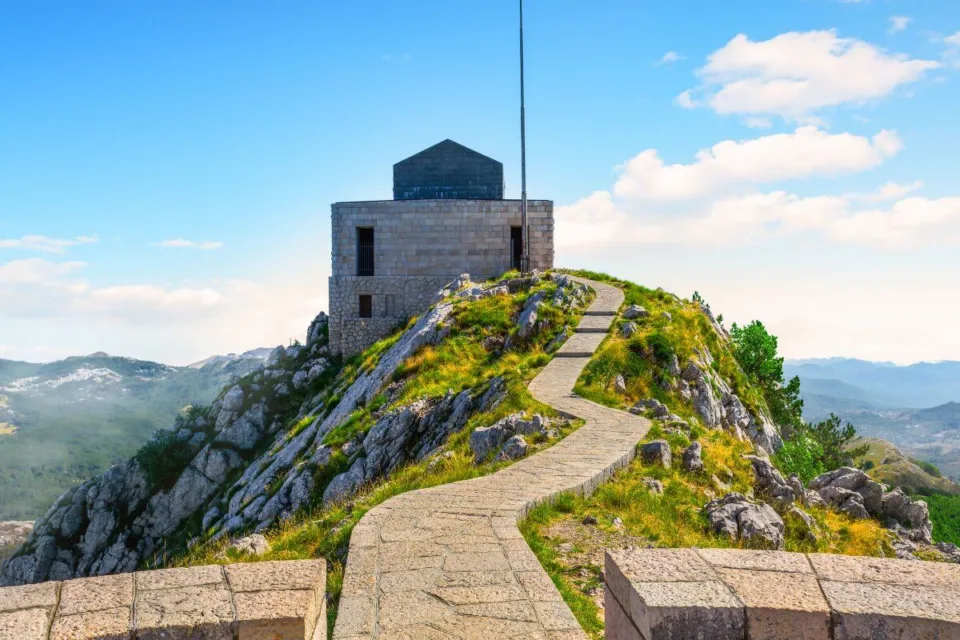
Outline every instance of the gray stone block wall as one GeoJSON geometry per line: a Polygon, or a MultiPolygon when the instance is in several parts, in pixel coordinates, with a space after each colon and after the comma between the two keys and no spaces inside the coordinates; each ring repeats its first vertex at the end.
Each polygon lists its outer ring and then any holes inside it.
{"type": "MultiPolygon", "coordinates": [[[[521,225],[520,201],[516,200],[408,200],[335,203],[332,207],[332,275],[329,282],[330,308],[330,346],[333,353],[348,356],[358,353],[377,340],[389,334],[399,323],[428,309],[437,291],[460,274],[468,273],[475,281],[495,276],[511,269],[510,241],[511,227],[521,225]],[[375,276],[357,277],[357,227],[373,227],[375,276]],[[372,295],[373,318],[359,318],[359,295],[372,295]],[[388,308],[388,295],[392,303],[392,313],[388,308]]],[[[553,205],[552,201],[532,200],[528,202],[528,216],[531,268],[546,269],[553,267],[553,205]]]]}

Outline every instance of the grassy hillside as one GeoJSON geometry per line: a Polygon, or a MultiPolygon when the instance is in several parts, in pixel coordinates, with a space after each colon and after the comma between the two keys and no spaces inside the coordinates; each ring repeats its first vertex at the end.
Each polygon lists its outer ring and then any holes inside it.
{"type": "MultiPolygon", "coordinates": [[[[406,466],[367,487],[348,504],[324,507],[319,502],[266,533],[273,549],[263,557],[240,556],[226,550],[226,540],[200,542],[173,564],[188,565],[241,561],[324,557],[332,561],[328,589],[333,601],[329,620],[335,618],[343,564],[352,528],[370,508],[399,493],[491,473],[505,464],[488,461],[475,465],[468,444],[470,431],[514,412],[554,414],[553,410],[534,401],[525,386],[550,359],[547,347],[562,326],[575,326],[579,315],[546,309],[549,329],[504,351],[484,349],[485,343],[516,339],[516,318],[526,299],[541,289],[550,294],[554,284],[543,284],[531,291],[456,303],[448,338],[413,355],[399,369],[394,379],[403,387],[392,398],[392,406],[480,386],[496,375],[505,378],[508,398],[495,411],[474,415],[465,429],[451,437],[440,454],[406,466]]],[[[719,430],[708,431],[696,426],[689,434],[654,428],[648,438],[666,437],[678,461],[683,447],[696,438],[704,447],[705,471],[694,474],[644,466],[638,459],[588,498],[567,495],[534,511],[521,530],[584,626],[597,638],[601,628],[596,601],[602,548],[638,544],[669,546],[729,546],[731,542],[710,532],[701,509],[706,502],[729,491],[752,492],[753,477],[750,464],[743,456],[754,451],[752,444],[719,430]],[[651,478],[663,483],[664,493],[657,496],[646,487],[651,478]],[[583,525],[586,516],[596,517],[596,525],[583,525]]],[[[655,291],[589,273],[624,286],[628,304],[640,304],[652,312],[633,339],[609,336],[578,382],[577,392],[604,404],[625,408],[641,397],[657,397],[679,415],[694,422],[694,413],[687,402],[662,385],[665,361],[673,355],[688,359],[697,348],[709,348],[717,370],[751,409],[766,410],[762,391],[751,384],[698,305],[659,290],[655,291]],[[625,374],[627,391],[619,394],[613,388],[613,376],[625,374]]],[[[812,509],[820,533],[814,542],[801,521],[787,517],[788,549],[874,555],[891,555],[887,534],[875,521],[854,521],[825,509],[812,509]]],[[[376,400],[352,415],[343,428],[349,430],[338,442],[369,429],[385,406],[376,400]]],[[[394,335],[344,365],[339,375],[344,380],[373,365],[394,339],[394,335]]],[[[534,449],[549,446],[551,442],[538,442],[534,449]]]]}
{"type": "Polygon", "coordinates": [[[939,492],[953,494],[960,493],[960,486],[945,477],[935,465],[908,457],[890,442],[876,438],[860,438],[853,445],[858,446],[865,445],[869,447],[867,453],[857,460],[857,465],[866,470],[876,480],[892,486],[899,486],[909,493],[918,493],[925,494],[939,492]]]}
{"type": "MultiPolygon", "coordinates": [[[[425,347],[404,362],[394,376],[394,383],[400,385],[389,404],[378,398],[357,411],[325,437],[327,443],[345,444],[370,429],[382,413],[424,397],[438,397],[468,389],[481,388],[495,377],[503,378],[507,395],[499,405],[489,411],[472,415],[463,430],[451,436],[439,454],[403,467],[365,488],[347,505],[323,506],[317,494],[312,506],[266,533],[273,550],[256,560],[326,558],[332,562],[327,591],[335,603],[328,609],[332,627],[346,552],[353,527],[368,510],[399,493],[489,474],[509,463],[488,461],[476,465],[469,447],[469,435],[475,428],[488,425],[516,412],[559,418],[553,409],[534,400],[526,386],[550,359],[547,348],[562,329],[577,325],[583,307],[566,310],[545,303],[537,313],[545,328],[523,340],[517,337],[517,317],[530,296],[543,295],[549,301],[558,287],[549,280],[512,295],[491,296],[476,301],[456,300],[447,338],[437,345],[425,347]],[[510,348],[492,347],[508,341],[510,348]]],[[[172,563],[180,566],[252,560],[225,552],[225,540],[201,542],[172,563]]],[[[371,369],[389,346],[399,337],[399,333],[376,344],[362,354],[344,363],[331,388],[337,388],[361,371],[371,369]]],[[[560,423],[561,439],[580,423],[560,423]]],[[[550,445],[553,441],[532,442],[531,453],[550,445]]],[[[517,273],[507,273],[502,279],[514,278],[517,273]]],[[[289,432],[301,427],[292,421],[289,432]]]]}
{"type": "MultiPolygon", "coordinates": [[[[633,546],[684,547],[731,547],[731,540],[710,531],[703,507],[708,501],[732,491],[752,495],[754,478],[750,462],[743,457],[756,451],[753,445],[724,431],[703,429],[690,403],[669,386],[668,364],[675,354],[682,364],[695,355],[696,349],[708,349],[715,369],[752,412],[767,411],[763,392],[746,377],[726,340],[721,340],[698,303],[684,300],[661,290],[652,290],[600,274],[577,272],[624,288],[626,305],[638,304],[651,313],[646,319],[635,321],[639,332],[628,338],[615,331],[607,338],[581,376],[575,390],[580,395],[609,406],[627,410],[640,398],[654,398],[664,403],[670,411],[694,425],[688,433],[655,423],[644,442],[665,438],[671,446],[674,462],[671,469],[646,465],[638,458],[588,498],[570,495],[534,510],[520,529],[582,625],[595,638],[602,637],[602,574],[604,549],[633,546]],[[696,439],[703,447],[704,471],[691,473],[679,469],[683,449],[696,439]],[[624,376],[625,392],[615,389],[616,375],[624,376]],[[662,482],[663,494],[650,490],[651,480],[662,482]]],[[[815,540],[807,535],[809,527],[797,517],[785,516],[786,550],[880,556],[893,556],[887,531],[875,520],[854,520],[825,508],[806,509],[818,526],[815,540]]]]}

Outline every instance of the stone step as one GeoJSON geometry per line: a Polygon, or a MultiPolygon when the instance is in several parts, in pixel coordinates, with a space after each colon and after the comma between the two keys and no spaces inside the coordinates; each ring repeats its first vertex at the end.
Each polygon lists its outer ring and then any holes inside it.
{"type": "Polygon", "coordinates": [[[578,327],[573,330],[577,333],[608,333],[609,329],[608,328],[594,327],[578,327]]]}
{"type": "Polygon", "coordinates": [[[608,311],[604,310],[596,311],[591,311],[589,310],[584,312],[584,315],[589,316],[615,316],[617,312],[613,311],[608,311]]]}
{"type": "Polygon", "coordinates": [[[592,352],[580,352],[574,351],[562,352],[562,351],[556,353],[554,357],[559,358],[591,358],[593,354],[592,352]]]}

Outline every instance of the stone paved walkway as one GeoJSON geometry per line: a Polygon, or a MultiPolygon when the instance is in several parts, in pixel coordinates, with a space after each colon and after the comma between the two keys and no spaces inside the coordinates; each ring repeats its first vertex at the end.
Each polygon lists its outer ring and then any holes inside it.
{"type": "MultiPolygon", "coordinates": [[[[568,415],[585,419],[585,424],[556,445],[491,475],[396,496],[368,512],[352,533],[339,610],[333,637],[337,640],[368,638],[424,640],[458,638],[491,640],[495,638],[551,639],[562,640],[587,637],[521,535],[517,523],[531,507],[566,490],[590,492],[633,458],[636,444],[649,429],[650,421],[575,397],[571,390],[589,358],[576,355],[596,351],[605,333],[575,333],[554,358],[528,386],[534,397],[568,415]]],[[[608,285],[578,278],[598,293],[585,323],[591,328],[608,327],[624,299],[621,290],[608,285]]]]}

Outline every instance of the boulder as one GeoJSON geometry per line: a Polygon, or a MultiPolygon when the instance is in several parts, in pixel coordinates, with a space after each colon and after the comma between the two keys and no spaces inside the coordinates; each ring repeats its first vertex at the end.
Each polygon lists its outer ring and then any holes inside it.
{"type": "Polygon", "coordinates": [[[883,487],[861,470],[849,467],[842,467],[817,476],[807,484],[824,502],[855,518],[863,518],[882,515],[883,487]]]}
{"type": "Polygon", "coordinates": [[[703,470],[704,466],[702,458],[702,446],[700,442],[694,441],[683,452],[683,457],[682,466],[685,471],[692,472],[698,472],[703,470]]]}
{"type": "Polygon", "coordinates": [[[656,440],[642,445],[640,452],[643,463],[649,465],[659,465],[667,469],[671,468],[672,458],[672,453],[669,443],[665,440],[656,440]]]}
{"type": "Polygon", "coordinates": [[[537,326],[538,315],[537,312],[542,305],[541,301],[536,301],[533,305],[528,305],[521,314],[518,323],[518,330],[517,334],[519,338],[526,338],[533,334],[537,326]]]}
{"type": "Polygon", "coordinates": [[[506,441],[496,456],[496,461],[515,460],[523,457],[528,453],[529,446],[521,435],[514,435],[506,441]]]}
{"type": "Polygon", "coordinates": [[[322,498],[324,505],[341,502],[353,495],[362,484],[364,480],[364,476],[363,459],[356,461],[349,470],[334,477],[324,491],[322,498]]]}
{"type": "Polygon", "coordinates": [[[237,553],[255,556],[260,556],[268,553],[271,549],[270,544],[262,534],[253,534],[236,540],[227,547],[237,553]]]}
{"type": "Polygon", "coordinates": [[[650,313],[646,309],[638,305],[634,304],[631,305],[624,311],[623,316],[625,319],[630,320],[649,317],[650,313]]]}
{"type": "Polygon", "coordinates": [[[636,324],[632,322],[626,322],[621,325],[620,331],[623,336],[628,338],[633,336],[637,334],[639,330],[636,324]]]}
{"type": "Polygon", "coordinates": [[[882,496],[882,512],[885,517],[893,520],[909,530],[909,538],[915,541],[932,544],[932,523],[929,518],[929,512],[927,503],[921,500],[913,500],[898,487],[882,496]]]}
{"type": "Polygon", "coordinates": [[[243,408],[244,394],[243,390],[239,385],[235,385],[223,396],[221,406],[221,411],[236,412],[243,408]]]}
{"type": "Polygon", "coordinates": [[[730,493],[722,498],[709,502],[704,509],[712,528],[715,532],[727,536],[732,542],[743,541],[747,546],[755,548],[782,550],[784,545],[784,534],[785,528],[783,520],[770,505],[753,503],[740,493],[730,493]]]}
{"type": "Polygon", "coordinates": [[[781,473],[767,458],[753,455],[749,455],[745,457],[751,461],[755,477],[755,489],[759,495],[769,500],[782,510],[791,506],[797,497],[794,489],[788,481],[784,479],[781,473]]]}

